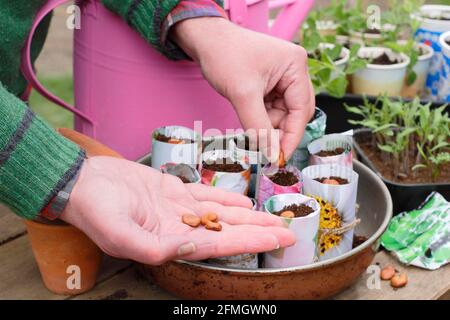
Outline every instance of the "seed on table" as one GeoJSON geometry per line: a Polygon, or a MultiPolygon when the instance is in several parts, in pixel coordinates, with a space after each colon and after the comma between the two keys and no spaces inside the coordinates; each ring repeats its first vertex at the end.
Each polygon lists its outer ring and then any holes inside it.
{"type": "Polygon", "coordinates": [[[201,224],[206,226],[207,222],[216,222],[218,221],[218,217],[217,214],[213,213],[207,213],[201,217],[201,224]]]}
{"type": "Polygon", "coordinates": [[[394,276],[396,272],[394,267],[392,265],[388,265],[381,270],[380,277],[383,280],[391,280],[394,276]]]}
{"type": "Polygon", "coordinates": [[[403,273],[404,274],[397,274],[392,277],[390,283],[393,288],[399,288],[403,287],[407,284],[408,280],[407,275],[403,273]]]}
{"type": "Polygon", "coordinates": [[[287,218],[294,218],[295,216],[294,212],[288,210],[283,212],[280,215],[280,217],[287,218]]]}
{"type": "Polygon", "coordinates": [[[190,226],[194,228],[198,227],[201,223],[201,219],[197,215],[189,214],[184,214],[182,217],[182,222],[185,224],[190,226]]]}

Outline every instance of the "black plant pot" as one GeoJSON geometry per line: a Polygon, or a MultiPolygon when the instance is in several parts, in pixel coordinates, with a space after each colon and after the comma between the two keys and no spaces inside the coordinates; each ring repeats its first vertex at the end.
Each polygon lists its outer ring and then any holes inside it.
{"type": "Polygon", "coordinates": [[[398,214],[404,211],[409,211],[419,207],[431,192],[436,191],[443,195],[448,200],[450,200],[450,183],[431,183],[423,184],[425,183],[415,184],[394,182],[383,177],[363,151],[357,142],[366,141],[371,138],[371,131],[368,129],[357,129],[354,133],[354,147],[361,161],[373,170],[383,181],[387,186],[390,192],[393,202],[393,211],[394,215],[398,214]]]}
{"type": "MultiPolygon", "coordinates": [[[[336,98],[324,93],[316,95],[316,106],[323,110],[327,115],[327,122],[326,133],[340,133],[352,129],[356,129],[360,127],[348,123],[348,119],[360,120],[360,116],[346,111],[344,104],[351,106],[363,105],[364,103],[362,95],[348,94],[341,98],[336,98]]],[[[446,103],[433,102],[430,108],[436,108],[446,103]]],[[[369,96],[366,98],[373,103],[377,97],[369,96]]],[[[450,107],[448,104],[446,110],[450,111],[450,107]]],[[[403,99],[403,101],[409,101],[411,100],[403,99]]],[[[426,103],[429,101],[422,101],[422,103],[426,103]]]]}

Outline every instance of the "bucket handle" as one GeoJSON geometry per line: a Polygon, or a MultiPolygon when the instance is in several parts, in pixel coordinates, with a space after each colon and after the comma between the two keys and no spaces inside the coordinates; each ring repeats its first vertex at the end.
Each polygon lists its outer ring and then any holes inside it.
{"type": "Polygon", "coordinates": [[[28,82],[36,91],[49,100],[69,111],[84,121],[92,125],[93,131],[93,135],[95,138],[95,123],[88,115],[70,105],[60,98],[53,94],[47,89],[42,84],[37,78],[33,66],[31,59],[31,46],[34,35],[38,26],[47,15],[57,7],[69,1],[70,0],[48,0],[41,8],[36,15],[31,29],[21,53],[21,70],[23,75],[28,82]]]}
{"type": "MultiPolygon", "coordinates": [[[[290,41],[297,32],[301,24],[307,16],[314,3],[314,0],[268,0],[269,11],[270,10],[282,8],[278,14],[270,30],[271,35],[285,40],[290,41]]],[[[248,17],[248,6],[259,0],[228,0],[229,16],[230,20],[235,23],[244,27],[247,27],[248,17]]]]}
{"type": "Polygon", "coordinates": [[[290,41],[297,32],[301,24],[307,16],[314,3],[314,0],[269,0],[269,9],[282,8],[270,30],[270,35],[277,37],[290,41]]]}

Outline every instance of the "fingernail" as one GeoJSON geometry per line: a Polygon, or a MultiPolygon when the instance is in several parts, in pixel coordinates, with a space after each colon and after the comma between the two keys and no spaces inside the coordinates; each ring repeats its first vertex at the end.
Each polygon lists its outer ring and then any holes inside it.
{"type": "Polygon", "coordinates": [[[196,247],[194,243],[190,242],[185,244],[184,244],[179,247],[178,251],[178,255],[181,256],[193,253],[196,251],[196,247]]]}
{"type": "Polygon", "coordinates": [[[276,246],[275,250],[279,249],[280,247],[279,242],[276,246]]]}

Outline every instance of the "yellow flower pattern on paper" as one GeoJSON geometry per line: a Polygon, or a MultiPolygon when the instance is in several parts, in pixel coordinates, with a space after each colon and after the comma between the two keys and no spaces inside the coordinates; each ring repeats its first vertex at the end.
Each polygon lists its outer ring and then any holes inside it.
{"type": "Polygon", "coordinates": [[[342,238],[342,235],[336,235],[332,234],[321,236],[324,229],[334,229],[342,227],[342,221],[341,217],[338,213],[337,209],[328,202],[317,196],[313,196],[318,202],[321,208],[320,213],[320,220],[319,229],[320,229],[318,241],[322,240],[319,246],[320,255],[322,255],[328,250],[339,244],[342,238]]]}

